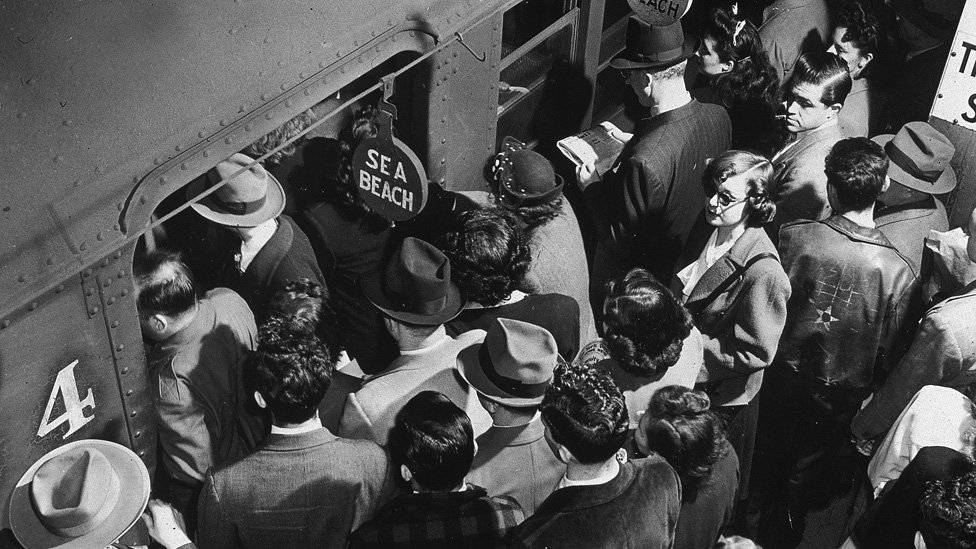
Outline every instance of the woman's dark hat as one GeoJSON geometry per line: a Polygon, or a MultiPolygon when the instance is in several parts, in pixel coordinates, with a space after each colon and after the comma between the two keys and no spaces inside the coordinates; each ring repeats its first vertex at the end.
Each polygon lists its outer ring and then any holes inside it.
{"type": "Polygon", "coordinates": [[[498,184],[499,202],[508,209],[538,206],[553,201],[561,195],[564,183],[562,177],[555,173],[551,164],[544,156],[529,149],[519,149],[515,150],[504,150],[498,154],[493,168],[494,176],[498,184]]]}
{"type": "Polygon", "coordinates": [[[960,20],[964,8],[965,0],[893,0],[893,6],[896,12],[920,29],[933,37],[951,40],[960,20]]]}
{"type": "Polygon", "coordinates": [[[916,121],[905,124],[895,135],[887,134],[877,136],[872,139],[882,146],[890,161],[888,175],[891,180],[909,188],[931,194],[941,194],[951,191],[958,184],[950,162],[955,153],[955,147],[944,135],[925,122],[916,121]]]}
{"type": "Polygon", "coordinates": [[[626,36],[626,48],[622,55],[612,60],[609,65],[615,69],[624,70],[651,68],[664,68],[675,65],[691,57],[699,48],[699,39],[683,32],[680,20],[666,26],[652,26],[635,15],[629,18],[626,36]]]}
{"type": "Polygon", "coordinates": [[[364,278],[361,285],[368,300],[384,314],[396,320],[409,324],[424,326],[437,326],[454,318],[463,308],[465,300],[459,288],[451,279],[451,270],[448,258],[437,248],[427,242],[408,236],[387,263],[383,271],[364,278]]]}
{"type": "Polygon", "coordinates": [[[11,529],[19,542],[26,548],[86,549],[106,547],[131,528],[140,517],[148,502],[150,494],[150,478],[146,466],[133,451],[117,443],[91,439],[70,442],[46,454],[33,464],[17,483],[10,500],[9,515],[11,529]]]}
{"type": "Polygon", "coordinates": [[[205,177],[196,178],[187,188],[187,198],[192,199],[201,194],[211,187],[242,169],[248,168],[213,192],[192,205],[193,209],[203,217],[221,225],[236,227],[253,227],[281,215],[285,204],[285,195],[281,183],[261,165],[248,156],[241,153],[236,153],[206,173],[205,177]]]}
{"type": "Polygon", "coordinates": [[[483,343],[463,350],[457,357],[457,369],[465,380],[479,393],[488,399],[511,407],[527,407],[540,405],[559,359],[555,338],[545,329],[531,323],[499,317],[490,327],[483,343]]]}

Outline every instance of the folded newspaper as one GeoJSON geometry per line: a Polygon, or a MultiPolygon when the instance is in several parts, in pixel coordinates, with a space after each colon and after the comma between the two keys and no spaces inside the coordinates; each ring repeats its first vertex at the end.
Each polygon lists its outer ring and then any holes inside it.
{"type": "Polygon", "coordinates": [[[599,125],[575,135],[567,137],[557,142],[557,146],[561,152],[577,166],[588,164],[593,164],[599,174],[604,174],[610,169],[629,136],[609,121],[604,121],[599,125]]]}

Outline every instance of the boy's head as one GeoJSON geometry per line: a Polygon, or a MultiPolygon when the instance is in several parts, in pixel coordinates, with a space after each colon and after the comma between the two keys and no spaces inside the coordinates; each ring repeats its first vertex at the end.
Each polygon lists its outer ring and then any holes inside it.
{"type": "Polygon", "coordinates": [[[881,146],[867,138],[859,137],[841,140],[834,145],[824,161],[828,187],[828,198],[835,213],[841,213],[853,211],[862,211],[873,206],[878,197],[887,187],[888,158],[881,146]]]}
{"type": "Polygon", "coordinates": [[[473,430],[467,414],[444,395],[435,391],[423,391],[410,399],[397,415],[394,425],[390,432],[388,443],[393,461],[400,466],[401,475],[419,491],[450,491],[460,487],[471,466],[475,452],[475,442],[473,430]]]}

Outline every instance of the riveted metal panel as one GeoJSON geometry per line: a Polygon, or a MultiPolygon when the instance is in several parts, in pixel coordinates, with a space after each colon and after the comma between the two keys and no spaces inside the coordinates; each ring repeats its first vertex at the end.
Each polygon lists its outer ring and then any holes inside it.
{"type": "MultiPolygon", "coordinates": [[[[67,442],[85,438],[95,438],[119,442],[133,448],[151,468],[155,461],[155,426],[147,387],[145,362],[132,293],[130,246],[124,255],[121,250],[95,263],[88,275],[78,274],[22,307],[0,318],[0,417],[5,418],[0,424],[0,500],[7,501],[15,484],[32,463],[49,451],[67,442]]],[[[8,513],[0,513],[0,529],[7,527],[8,513]]]]}
{"type": "Polygon", "coordinates": [[[485,163],[494,151],[498,98],[497,92],[501,46],[502,17],[504,9],[518,2],[507,2],[488,20],[464,32],[463,41],[472,51],[456,42],[433,57],[433,68],[429,88],[430,133],[428,174],[431,179],[453,190],[483,190],[485,186],[483,171],[485,163]],[[483,62],[475,58],[476,54],[486,56],[483,62]]]}
{"type": "Polygon", "coordinates": [[[5,191],[0,201],[0,315],[22,305],[118,247],[145,223],[144,212],[153,205],[158,193],[141,194],[143,208],[133,217],[123,217],[137,184],[151,182],[165,192],[202,171],[371,68],[372,64],[399,49],[427,49],[434,42],[414,34],[415,46],[393,46],[394,40],[410,40],[401,29],[425,27],[437,37],[449,37],[497,10],[502,0],[364,0],[354,3],[300,1],[238,0],[127,2],[121,0],[26,2],[0,0],[0,126],[0,173],[4,174],[5,191]],[[164,183],[148,179],[159,168],[172,173],[164,183]]]}

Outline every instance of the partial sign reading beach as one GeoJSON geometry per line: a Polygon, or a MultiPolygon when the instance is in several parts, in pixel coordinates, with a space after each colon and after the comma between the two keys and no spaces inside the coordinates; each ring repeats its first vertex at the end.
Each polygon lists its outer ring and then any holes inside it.
{"type": "Polygon", "coordinates": [[[357,148],[352,159],[353,175],[357,183],[360,195],[375,212],[390,221],[402,221],[413,218],[423,209],[427,199],[427,180],[424,168],[415,154],[401,141],[394,137],[385,138],[381,136],[364,140],[357,148]]]}

